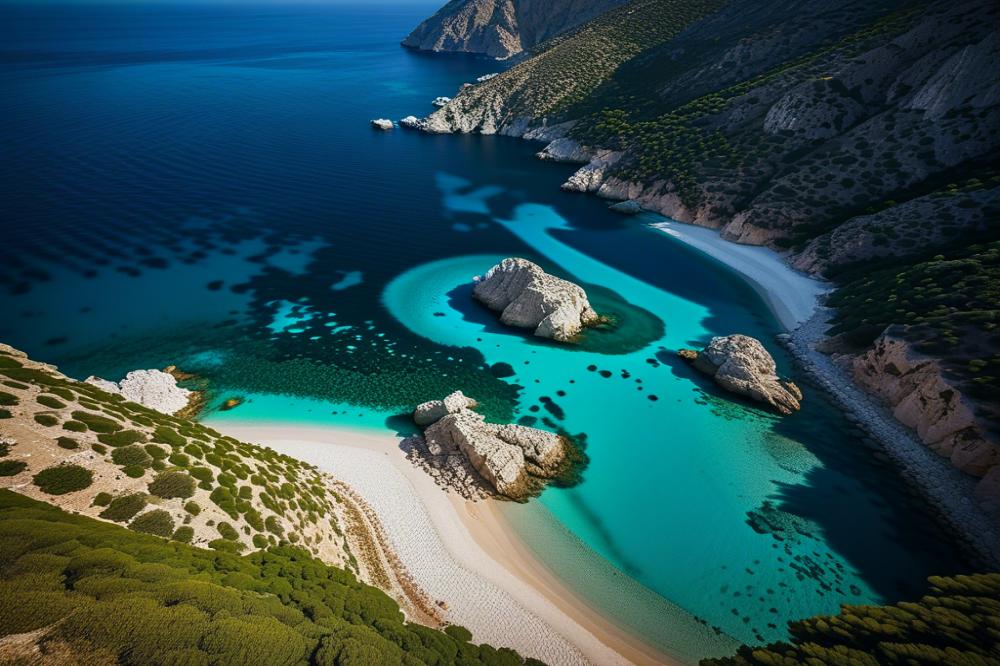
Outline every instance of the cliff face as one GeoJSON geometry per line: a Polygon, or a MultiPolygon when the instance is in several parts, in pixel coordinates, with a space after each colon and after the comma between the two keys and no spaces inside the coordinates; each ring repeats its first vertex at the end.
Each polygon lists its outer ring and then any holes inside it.
{"type": "Polygon", "coordinates": [[[949,379],[941,360],[919,353],[901,334],[902,330],[890,327],[867,353],[855,359],[853,369],[855,380],[866,389],[882,398],[892,409],[894,416],[901,422],[914,429],[922,440],[938,453],[949,458],[955,468],[984,479],[977,488],[980,495],[992,497],[1000,496],[1000,439],[977,414],[977,405],[964,395],[958,382],[949,379]]]}
{"type": "Polygon", "coordinates": [[[551,38],[565,33],[616,6],[622,4],[625,0],[452,0],[432,16],[417,26],[403,42],[404,46],[426,51],[471,53],[505,59],[529,49],[551,38]]]}

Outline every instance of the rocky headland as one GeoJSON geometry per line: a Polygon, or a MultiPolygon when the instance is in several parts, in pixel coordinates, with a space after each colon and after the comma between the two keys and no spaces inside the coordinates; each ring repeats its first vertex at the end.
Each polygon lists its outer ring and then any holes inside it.
{"type": "Polygon", "coordinates": [[[414,29],[402,42],[403,46],[426,51],[477,54],[503,59],[519,54],[546,40],[567,32],[611,8],[621,4],[626,0],[456,0],[449,3],[414,29]]]}
{"type": "Polygon", "coordinates": [[[499,312],[501,322],[510,326],[532,329],[535,335],[563,342],[573,341],[585,327],[599,322],[600,318],[590,305],[584,290],[576,284],[549,274],[532,262],[519,258],[508,258],[493,267],[483,276],[475,278],[474,297],[492,310],[499,312]]]}
{"type": "Polygon", "coordinates": [[[765,404],[777,412],[787,415],[799,410],[802,392],[793,382],[779,378],[776,373],[776,362],[759,341],[749,336],[737,334],[714,337],[702,351],[680,349],[678,355],[698,370],[712,377],[720,387],[765,404]]]}
{"type": "Polygon", "coordinates": [[[487,423],[482,415],[474,411],[477,402],[457,390],[442,400],[429,401],[418,406],[413,414],[414,422],[423,428],[423,435],[409,438],[404,446],[410,459],[428,471],[436,482],[470,499],[499,495],[516,500],[524,500],[538,492],[546,481],[558,477],[568,456],[570,446],[565,437],[547,431],[519,425],[487,423]]]}

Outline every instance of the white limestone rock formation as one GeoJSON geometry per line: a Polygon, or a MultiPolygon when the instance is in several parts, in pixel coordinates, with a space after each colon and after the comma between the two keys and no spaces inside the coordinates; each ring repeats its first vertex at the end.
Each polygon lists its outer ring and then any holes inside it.
{"type": "Polygon", "coordinates": [[[573,340],[585,326],[596,323],[600,317],[591,307],[584,290],[575,284],[548,274],[534,263],[521,258],[507,258],[492,268],[483,276],[475,278],[474,297],[491,309],[501,313],[501,322],[511,326],[533,329],[535,335],[565,342],[573,340]]]}
{"type": "Polygon", "coordinates": [[[487,423],[482,415],[472,411],[475,401],[456,391],[442,401],[433,401],[419,405],[413,416],[418,424],[424,426],[424,443],[430,456],[446,459],[460,454],[489,485],[499,493],[513,499],[522,499],[531,494],[539,478],[549,478],[555,475],[567,452],[564,439],[551,432],[519,425],[487,423]]]}
{"type": "Polygon", "coordinates": [[[392,130],[394,128],[394,124],[391,120],[383,118],[375,119],[370,121],[371,125],[376,129],[384,131],[392,130]]]}
{"type": "Polygon", "coordinates": [[[409,115],[399,120],[399,125],[405,128],[410,129],[419,130],[423,129],[424,121],[412,115],[409,115]]]}
{"type": "Polygon", "coordinates": [[[412,417],[416,424],[423,427],[431,424],[448,414],[455,413],[464,409],[470,409],[477,406],[477,402],[466,396],[460,391],[455,391],[442,400],[428,401],[417,406],[412,417]]]}
{"type": "Polygon", "coordinates": [[[758,340],[748,336],[738,334],[714,337],[701,352],[685,349],[679,350],[679,355],[699,370],[714,377],[716,383],[725,389],[766,404],[780,413],[786,415],[798,410],[803,396],[800,390],[794,383],[779,378],[776,373],[776,365],[773,358],[758,340]]]}
{"type": "Polygon", "coordinates": [[[432,105],[439,108],[444,107],[447,103],[451,101],[451,98],[446,96],[438,96],[432,101],[432,105]]]}
{"type": "Polygon", "coordinates": [[[138,370],[129,372],[119,384],[92,375],[84,381],[108,392],[121,395],[126,399],[162,413],[173,415],[188,406],[195,392],[179,387],[175,378],[168,373],[156,369],[138,370]]]}

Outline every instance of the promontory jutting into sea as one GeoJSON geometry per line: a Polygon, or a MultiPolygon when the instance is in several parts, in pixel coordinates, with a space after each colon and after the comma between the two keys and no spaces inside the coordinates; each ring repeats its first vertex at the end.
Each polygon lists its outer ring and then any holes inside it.
{"type": "Polygon", "coordinates": [[[994,664],[1000,651],[1000,122],[1000,7],[990,2],[753,2],[745,0],[485,0],[289,3],[10,0],[0,5],[0,655],[1,663],[309,665],[994,664]]]}

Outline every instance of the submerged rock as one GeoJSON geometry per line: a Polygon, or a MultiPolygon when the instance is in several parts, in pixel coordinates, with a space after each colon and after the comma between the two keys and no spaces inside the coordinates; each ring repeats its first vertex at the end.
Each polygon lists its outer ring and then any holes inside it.
{"type": "Polygon", "coordinates": [[[384,131],[390,130],[394,128],[394,123],[388,119],[381,118],[377,119],[370,120],[371,125],[375,128],[384,131]]]}
{"type": "Polygon", "coordinates": [[[701,352],[687,349],[678,350],[679,356],[693,365],[696,369],[714,377],[716,383],[725,389],[764,403],[782,414],[790,414],[800,408],[802,393],[794,383],[779,378],[776,373],[776,365],[773,358],[758,340],[748,336],[736,335],[714,337],[701,352]]]}
{"type": "Polygon", "coordinates": [[[630,215],[634,215],[642,212],[643,210],[642,206],[637,202],[632,200],[626,200],[610,205],[609,210],[623,214],[630,215]]]}
{"type": "Polygon", "coordinates": [[[539,479],[554,477],[567,454],[565,438],[551,432],[518,425],[487,423],[484,417],[470,409],[477,403],[458,391],[439,401],[431,401],[418,406],[414,413],[414,419],[418,425],[425,426],[423,444],[428,455],[443,461],[437,468],[439,473],[444,470],[461,481],[459,490],[468,486],[463,474],[455,475],[455,456],[461,456],[495,491],[512,499],[525,499],[540,485],[539,479]]]}
{"type": "Polygon", "coordinates": [[[484,276],[475,278],[474,297],[492,310],[501,312],[500,321],[511,326],[533,329],[535,335],[562,341],[571,341],[585,326],[597,323],[600,318],[590,305],[584,290],[576,284],[548,274],[534,263],[520,258],[508,258],[491,268],[484,276]]]}
{"type": "Polygon", "coordinates": [[[172,415],[188,407],[196,392],[177,386],[177,379],[170,374],[156,369],[135,370],[128,373],[125,378],[118,383],[92,376],[88,377],[85,382],[111,393],[119,394],[126,399],[162,413],[172,415]]]}

